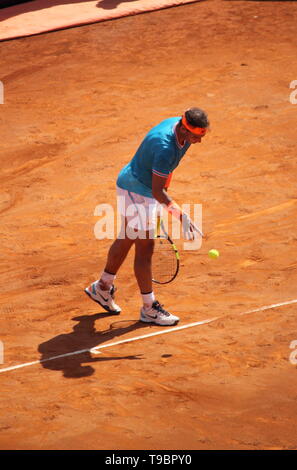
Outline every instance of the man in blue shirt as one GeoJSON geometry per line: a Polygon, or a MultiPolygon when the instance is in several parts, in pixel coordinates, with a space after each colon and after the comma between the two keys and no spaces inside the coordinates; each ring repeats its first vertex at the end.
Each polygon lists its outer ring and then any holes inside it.
{"type": "Polygon", "coordinates": [[[178,165],[180,161],[190,146],[190,142],[185,142],[182,146],[177,137],[177,126],[180,120],[180,117],[166,119],[152,129],[145,137],[132,160],[123,168],[118,177],[117,184],[120,188],[129,190],[147,197],[153,198],[152,189],[153,174],[166,179],[178,165]]]}
{"type": "Polygon", "coordinates": [[[146,135],[131,161],[121,170],[117,180],[117,193],[121,200],[120,210],[124,223],[124,229],[110,247],[105,268],[99,280],[93,283],[85,289],[86,294],[97,302],[107,311],[114,314],[119,314],[122,310],[114,303],[114,295],[115,291],[114,282],[117,273],[133,244],[135,244],[134,270],[142,298],[143,304],[140,313],[140,321],[162,325],[173,325],[179,321],[178,317],[167,312],[155,298],[152,286],[152,270],[151,263],[154,245],[154,234],[156,223],[156,212],[158,203],[162,205],[182,222],[186,221],[184,235],[187,239],[193,239],[196,228],[189,218],[169,196],[167,191],[173,171],[178,165],[191,144],[200,143],[207,131],[209,124],[207,114],[199,108],[194,107],[187,110],[182,117],[177,117],[166,119],[156,126],[146,135]],[[132,216],[131,207],[140,209],[137,221],[132,216]]]}

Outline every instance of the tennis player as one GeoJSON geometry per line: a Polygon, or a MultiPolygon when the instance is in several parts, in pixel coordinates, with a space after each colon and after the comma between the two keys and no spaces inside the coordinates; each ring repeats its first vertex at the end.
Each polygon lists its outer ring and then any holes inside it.
{"type": "Polygon", "coordinates": [[[152,284],[152,258],[154,247],[154,236],[157,220],[157,211],[158,203],[164,207],[173,215],[179,219],[182,224],[184,238],[189,240],[194,239],[196,228],[194,224],[190,219],[170,197],[167,192],[173,171],[192,144],[200,143],[208,130],[209,123],[207,114],[199,108],[194,107],[185,111],[182,117],[174,117],[166,119],[152,129],[145,137],[132,159],[119,173],[116,184],[118,201],[122,201],[118,206],[123,222],[123,226],[117,238],[112,244],[109,250],[105,267],[100,278],[85,289],[86,294],[93,300],[98,303],[107,311],[113,314],[119,314],[122,310],[115,302],[115,288],[114,283],[117,274],[131,247],[135,244],[134,271],[142,299],[143,306],[140,311],[140,320],[144,322],[153,323],[160,325],[172,325],[178,322],[179,318],[165,310],[155,297],[152,284]],[[135,221],[135,213],[139,214],[135,221]]]}

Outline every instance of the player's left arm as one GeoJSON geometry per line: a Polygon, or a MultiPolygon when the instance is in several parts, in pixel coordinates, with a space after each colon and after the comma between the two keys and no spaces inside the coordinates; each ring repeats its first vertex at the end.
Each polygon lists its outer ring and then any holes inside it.
{"type": "Polygon", "coordinates": [[[202,235],[200,230],[193,222],[189,217],[175,202],[168,194],[167,191],[172,174],[168,175],[161,176],[153,172],[152,175],[152,195],[159,203],[164,205],[168,211],[182,223],[184,234],[187,239],[194,239],[194,232],[198,232],[202,235]]]}

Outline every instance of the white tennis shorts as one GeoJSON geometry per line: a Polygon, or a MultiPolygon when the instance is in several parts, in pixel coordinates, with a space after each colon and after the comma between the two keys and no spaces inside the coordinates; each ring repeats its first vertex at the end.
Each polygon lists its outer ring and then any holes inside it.
{"type": "Polygon", "coordinates": [[[157,217],[162,208],[160,204],[153,198],[143,196],[118,187],[116,187],[117,193],[117,210],[118,214],[121,218],[121,226],[118,238],[125,238],[127,237],[132,239],[141,238],[154,238],[157,221],[157,217]]]}

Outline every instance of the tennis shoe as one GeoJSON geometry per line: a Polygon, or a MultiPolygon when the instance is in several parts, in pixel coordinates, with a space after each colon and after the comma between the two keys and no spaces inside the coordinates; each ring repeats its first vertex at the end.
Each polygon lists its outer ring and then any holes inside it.
{"type": "Polygon", "coordinates": [[[165,326],[174,325],[179,321],[179,317],[173,315],[166,311],[158,301],[154,301],[151,307],[147,309],[143,307],[140,312],[140,321],[150,323],[154,323],[158,325],[165,326]]]}
{"type": "Polygon", "coordinates": [[[93,300],[99,304],[108,312],[114,314],[118,314],[121,312],[121,308],[114,302],[114,296],[116,289],[114,285],[108,290],[104,290],[100,288],[99,283],[94,282],[90,286],[85,289],[85,293],[93,300]]]}

